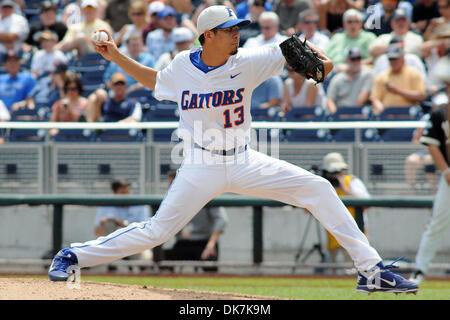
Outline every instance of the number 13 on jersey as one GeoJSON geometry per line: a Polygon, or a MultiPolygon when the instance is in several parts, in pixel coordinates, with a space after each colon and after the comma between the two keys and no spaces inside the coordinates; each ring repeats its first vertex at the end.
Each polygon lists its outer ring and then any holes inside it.
{"type": "Polygon", "coordinates": [[[244,105],[237,107],[234,109],[228,109],[223,112],[224,118],[224,127],[225,129],[233,127],[233,122],[235,126],[238,126],[244,123],[244,105]]]}

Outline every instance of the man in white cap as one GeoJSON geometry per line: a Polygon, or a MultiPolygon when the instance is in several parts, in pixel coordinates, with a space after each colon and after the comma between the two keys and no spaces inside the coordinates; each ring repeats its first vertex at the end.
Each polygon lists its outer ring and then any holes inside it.
{"type": "MultiPolygon", "coordinates": [[[[308,209],[333,235],[349,253],[359,271],[357,290],[369,293],[376,291],[401,292],[417,292],[418,286],[391,272],[360,230],[329,182],[325,179],[287,162],[267,156],[250,148],[251,118],[250,108],[252,92],[264,80],[282,73],[286,62],[280,47],[276,45],[247,49],[239,48],[239,27],[248,24],[249,20],[239,19],[228,6],[210,6],[201,12],[196,23],[201,46],[179,53],[168,67],[160,71],[143,66],[120,53],[110,35],[108,41],[98,43],[96,48],[105,58],[114,62],[144,85],[152,90],[157,99],[174,101],[178,103],[180,115],[178,134],[183,141],[184,160],[172,184],[155,215],[148,220],[132,224],[109,235],[85,243],[73,244],[68,248],[63,249],[55,256],[48,273],[51,281],[66,281],[74,267],[85,267],[102,264],[152,248],[167,241],[182,229],[209,201],[223,193],[230,192],[268,198],[308,209]]],[[[331,70],[334,64],[312,44],[313,49],[323,61],[325,77],[331,70]]]]}
{"type": "Polygon", "coordinates": [[[152,1],[148,6],[148,12],[150,16],[150,21],[148,25],[144,28],[143,33],[143,39],[146,39],[148,33],[160,28],[160,19],[158,16],[159,13],[164,10],[165,6],[164,2],[158,1],[152,1]]]}
{"type": "Polygon", "coordinates": [[[58,43],[55,49],[67,52],[75,49],[77,52],[77,58],[81,58],[87,53],[95,52],[91,39],[92,34],[96,30],[105,30],[111,33],[112,29],[108,23],[98,18],[97,15],[98,4],[97,0],[82,0],[81,5],[82,13],[85,19],[83,22],[71,25],[70,25],[66,34],[62,41],[58,43]]]}
{"type": "Polygon", "coordinates": [[[174,41],[176,46],[176,50],[162,54],[155,64],[155,69],[161,70],[168,66],[175,56],[175,55],[184,50],[188,50],[192,47],[195,37],[193,32],[189,29],[185,27],[180,27],[175,29],[174,30],[174,41]]]}
{"type": "MultiPolygon", "coordinates": [[[[336,190],[337,194],[341,197],[347,196],[357,198],[370,198],[370,195],[362,180],[354,175],[346,173],[349,167],[341,153],[335,152],[330,152],[323,159],[322,172],[322,176],[330,182],[336,190]]],[[[338,253],[343,251],[345,261],[350,261],[350,258],[339,244],[337,240],[333,237],[331,233],[327,232],[328,238],[327,248],[330,254],[330,258],[331,262],[336,262],[338,253]]],[[[355,219],[358,208],[354,207],[346,207],[355,219]]],[[[360,221],[360,229],[366,229],[363,227],[366,222],[362,219],[360,221]]],[[[363,212],[360,212],[361,216],[359,218],[364,218],[363,217],[363,212]]]]}

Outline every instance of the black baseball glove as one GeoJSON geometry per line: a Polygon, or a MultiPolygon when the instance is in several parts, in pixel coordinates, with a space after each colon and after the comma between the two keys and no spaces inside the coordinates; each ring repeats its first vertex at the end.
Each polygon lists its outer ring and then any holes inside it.
{"type": "Polygon", "coordinates": [[[284,41],[279,45],[284,56],[289,66],[296,72],[308,79],[312,78],[318,83],[323,82],[325,74],[323,61],[318,57],[317,53],[312,50],[306,42],[306,38],[303,43],[296,35],[292,35],[291,37],[284,41]]]}

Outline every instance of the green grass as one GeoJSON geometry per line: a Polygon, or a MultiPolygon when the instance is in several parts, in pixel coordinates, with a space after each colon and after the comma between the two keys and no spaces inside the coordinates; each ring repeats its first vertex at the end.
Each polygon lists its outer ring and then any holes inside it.
{"type": "Polygon", "coordinates": [[[249,277],[191,277],[177,276],[173,277],[167,276],[129,277],[113,276],[115,277],[101,276],[83,276],[82,280],[127,284],[168,288],[173,288],[199,290],[206,290],[220,292],[230,292],[266,296],[272,296],[291,299],[320,300],[450,300],[450,281],[427,281],[422,284],[417,295],[409,294],[402,294],[398,295],[383,293],[376,293],[369,295],[355,291],[356,279],[350,278],[305,278],[249,277]]]}

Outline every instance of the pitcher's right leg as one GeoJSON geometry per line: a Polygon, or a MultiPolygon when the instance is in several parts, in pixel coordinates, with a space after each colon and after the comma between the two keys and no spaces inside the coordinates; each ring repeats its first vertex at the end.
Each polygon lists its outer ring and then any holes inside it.
{"type": "Polygon", "coordinates": [[[183,165],[178,171],[177,176],[172,184],[155,216],[146,221],[131,224],[125,228],[119,229],[107,236],[83,243],[72,244],[70,248],[63,249],[55,258],[49,273],[50,279],[55,281],[64,280],[64,270],[72,264],[77,264],[81,267],[88,267],[110,262],[131,255],[141,252],[146,249],[150,249],[167,241],[182,229],[210,200],[224,192],[227,182],[223,166],[217,165],[183,165]],[[67,251],[73,260],[67,260],[67,251]],[[54,278],[58,280],[52,279],[52,274],[59,274],[54,278]],[[59,269],[64,269],[62,278],[59,269]]]}

